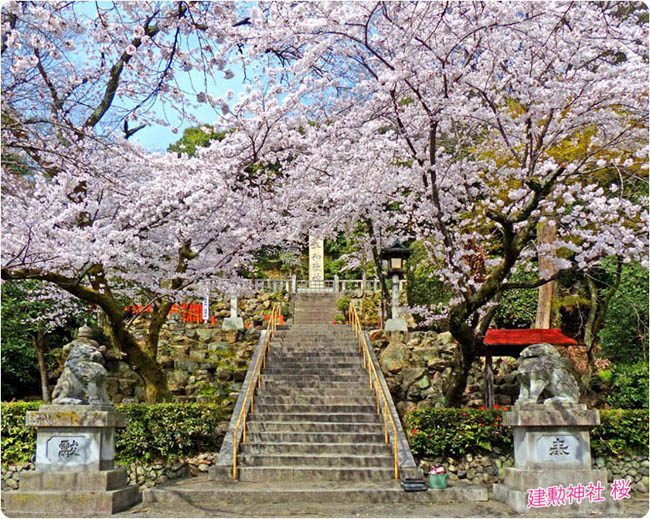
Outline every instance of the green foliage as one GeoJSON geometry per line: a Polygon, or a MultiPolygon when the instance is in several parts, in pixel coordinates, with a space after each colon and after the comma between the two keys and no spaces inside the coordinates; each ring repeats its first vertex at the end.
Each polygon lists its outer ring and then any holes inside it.
{"type": "Polygon", "coordinates": [[[347,315],[348,310],[349,310],[350,298],[346,296],[341,296],[337,301],[335,305],[337,310],[338,310],[346,315],[347,315]]]}
{"type": "Polygon", "coordinates": [[[648,408],[649,388],[649,366],[647,362],[642,361],[632,365],[620,364],[614,365],[611,376],[611,382],[612,392],[607,401],[612,407],[620,409],[633,409],[648,408]]]}
{"type": "MultiPolygon", "coordinates": [[[[484,454],[498,447],[505,453],[512,452],[513,446],[511,428],[502,425],[501,410],[445,409],[426,409],[413,411],[407,414],[406,421],[408,429],[407,433],[412,451],[417,457],[457,456],[469,453],[474,454],[484,454]]],[[[591,430],[591,444],[592,456],[603,456],[648,453],[648,410],[616,410],[600,410],[601,425],[591,430]]]]}
{"type": "Polygon", "coordinates": [[[225,138],[226,133],[222,131],[216,131],[209,125],[205,125],[201,127],[191,127],[184,130],[182,138],[169,146],[167,151],[172,152],[176,152],[179,156],[185,152],[190,158],[196,153],[197,147],[209,147],[214,140],[220,141],[225,138]],[[202,128],[208,128],[210,132],[205,132],[202,128]]]}
{"type": "Polygon", "coordinates": [[[495,446],[505,450],[512,450],[512,434],[511,429],[502,425],[501,420],[501,412],[497,410],[450,409],[431,409],[417,410],[409,413],[406,418],[411,449],[416,456],[456,456],[468,453],[477,454],[492,451],[495,446]]]}
{"type": "Polygon", "coordinates": [[[36,428],[25,426],[26,411],[36,411],[43,402],[21,402],[7,403],[3,402],[0,406],[1,417],[0,424],[0,430],[1,438],[0,442],[2,453],[2,465],[28,462],[35,453],[36,443],[36,428]]]}
{"type": "MultiPolygon", "coordinates": [[[[497,328],[525,329],[531,327],[535,321],[536,317],[538,298],[538,289],[513,289],[505,292],[500,301],[500,305],[494,317],[494,323],[497,328]]],[[[513,274],[511,281],[520,283],[534,281],[537,277],[536,272],[528,272],[521,270],[513,274]]]]}
{"type": "MultiPolygon", "coordinates": [[[[428,256],[424,244],[416,241],[409,245],[413,252],[408,261],[407,280],[406,287],[408,306],[432,306],[447,303],[451,297],[452,293],[450,289],[439,279],[436,273],[442,267],[432,262],[428,256]]],[[[422,319],[416,316],[416,322],[422,319]]]]}
{"type": "Polygon", "coordinates": [[[592,456],[603,456],[631,454],[647,454],[649,446],[648,423],[649,416],[647,407],[642,410],[623,410],[619,409],[609,410],[600,410],[600,416],[601,424],[591,430],[591,438],[592,456]]]}
{"type": "MultiPolygon", "coordinates": [[[[601,355],[613,361],[631,364],[640,360],[647,360],[649,315],[649,295],[648,270],[637,264],[623,265],[620,287],[610,301],[604,326],[599,335],[601,350],[601,355]]],[[[613,262],[605,262],[605,269],[612,279],[615,266],[613,262]]],[[[604,287],[602,291],[606,291],[608,287],[604,287]]]]}
{"type": "MultiPolygon", "coordinates": [[[[32,394],[40,394],[40,384],[33,339],[39,333],[45,333],[45,350],[50,351],[54,348],[67,343],[71,339],[73,330],[81,324],[81,318],[69,318],[65,326],[49,329],[51,322],[40,319],[42,315],[49,313],[55,303],[48,300],[33,301],[28,297],[31,292],[41,289],[43,282],[30,280],[31,281],[7,281],[1,287],[2,303],[1,365],[2,399],[9,400],[32,394]]],[[[57,361],[52,354],[47,354],[46,359],[48,370],[55,370],[57,361]]],[[[76,311],[80,311],[83,306],[79,304],[76,311]]]]}
{"type": "MultiPolygon", "coordinates": [[[[215,404],[117,404],[115,409],[127,415],[127,427],[116,432],[116,461],[123,463],[129,463],[136,460],[144,461],[165,460],[197,454],[201,452],[218,450],[217,438],[215,431],[220,424],[229,419],[230,413],[225,411],[223,407],[215,404]]],[[[36,439],[35,428],[25,426],[25,411],[30,410],[37,410],[41,402],[21,403],[2,403],[2,421],[1,425],[2,443],[2,464],[25,462],[35,453],[36,439]]]]}

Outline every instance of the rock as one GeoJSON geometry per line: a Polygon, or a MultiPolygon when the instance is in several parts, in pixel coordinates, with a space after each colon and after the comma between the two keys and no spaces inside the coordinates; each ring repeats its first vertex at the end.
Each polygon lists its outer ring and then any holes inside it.
{"type": "Polygon", "coordinates": [[[429,360],[427,364],[428,368],[437,372],[443,371],[448,365],[448,363],[442,359],[436,358],[436,359],[429,360]]]}
{"type": "Polygon", "coordinates": [[[229,351],[229,344],[226,342],[213,342],[209,344],[208,345],[208,351],[217,352],[225,352],[229,351]]]}
{"type": "Polygon", "coordinates": [[[452,332],[444,332],[440,334],[437,337],[440,344],[444,345],[448,345],[453,341],[453,337],[451,333],[452,332]]]}
{"type": "Polygon", "coordinates": [[[458,470],[456,466],[452,464],[451,463],[448,467],[448,471],[454,473],[456,473],[458,470]]]}
{"type": "Polygon", "coordinates": [[[233,344],[237,342],[238,335],[238,331],[236,330],[230,330],[226,332],[226,340],[229,344],[233,344]]]}
{"type": "Polygon", "coordinates": [[[201,328],[196,330],[196,332],[198,336],[201,341],[206,342],[210,341],[212,339],[213,331],[212,329],[208,328],[201,328]]]}
{"type": "Polygon", "coordinates": [[[378,330],[373,330],[369,332],[369,337],[371,341],[377,341],[381,340],[385,341],[387,340],[385,336],[384,330],[380,329],[376,329],[378,330]]]}
{"type": "Polygon", "coordinates": [[[414,384],[420,389],[425,389],[430,387],[430,383],[428,378],[425,374],[424,376],[414,384]]]}
{"type": "Polygon", "coordinates": [[[19,487],[19,482],[13,479],[9,479],[5,481],[5,482],[8,487],[13,490],[17,490],[19,487]]]}
{"type": "Polygon", "coordinates": [[[404,368],[408,367],[408,351],[403,344],[397,343],[390,343],[380,355],[380,362],[385,371],[396,372],[404,368]]]}
{"type": "Polygon", "coordinates": [[[204,464],[199,464],[198,467],[199,472],[206,472],[208,471],[210,466],[209,464],[203,463],[204,464]]]}
{"type": "Polygon", "coordinates": [[[426,376],[426,369],[424,368],[411,367],[402,370],[402,374],[401,385],[403,391],[405,391],[419,379],[424,376],[426,376]]]}
{"type": "Polygon", "coordinates": [[[460,469],[462,470],[458,470],[457,475],[459,480],[460,479],[464,479],[467,477],[467,473],[466,470],[460,469]]]}

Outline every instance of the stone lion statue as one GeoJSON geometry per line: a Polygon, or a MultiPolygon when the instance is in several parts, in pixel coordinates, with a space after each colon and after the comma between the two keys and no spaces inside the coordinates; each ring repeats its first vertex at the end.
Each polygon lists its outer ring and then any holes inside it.
{"type": "Polygon", "coordinates": [[[572,368],[569,360],[562,357],[554,347],[549,344],[535,344],[526,348],[521,352],[517,374],[517,379],[520,385],[520,393],[515,405],[530,404],[536,404],[543,397],[543,404],[564,403],[578,403],[580,392],[578,384],[571,372],[572,368]]]}
{"type": "Polygon", "coordinates": [[[64,352],[68,351],[68,355],[61,375],[52,394],[54,404],[65,405],[90,405],[111,404],[105,385],[107,372],[103,364],[103,355],[98,343],[91,339],[92,331],[87,325],[80,328],[78,338],[64,347],[64,352]]]}

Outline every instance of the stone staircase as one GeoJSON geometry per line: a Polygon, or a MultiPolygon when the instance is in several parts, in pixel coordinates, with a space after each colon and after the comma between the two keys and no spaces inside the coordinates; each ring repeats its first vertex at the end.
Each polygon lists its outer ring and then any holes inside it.
{"type": "MultiPolygon", "coordinates": [[[[236,424],[245,399],[241,393],[217,462],[210,470],[208,478],[197,478],[175,482],[145,490],[143,497],[144,506],[179,507],[185,511],[199,514],[241,511],[240,505],[249,505],[252,515],[287,515],[288,510],[300,514],[329,515],[332,505],[367,505],[373,503],[424,503],[487,500],[487,489],[465,485],[427,492],[404,492],[395,478],[393,448],[394,443],[385,444],[383,418],[377,414],[375,391],[370,389],[368,375],[353,332],[349,326],[332,324],[335,311],[336,294],[297,294],[292,329],[277,330],[261,373],[262,389],[256,391],[253,409],[247,416],[246,441],[237,443],[237,480],[233,479],[233,459],[236,424]]],[[[391,433],[391,442],[398,442],[399,478],[423,477],[414,462],[391,399],[389,410],[398,427],[397,438],[391,433]]],[[[253,381],[251,366],[242,391],[253,381]]],[[[261,352],[259,345],[252,364],[261,352]]],[[[381,383],[390,400],[383,378],[381,383]]],[[[377,371],[380,365],[373,359],[377,371]]]]}
{"type": "Polygon", "coordinates": [[[312,325],[323,326],[327,324],[332,324],[335,316],[339,313],[335,308],[335,304],[339,296],[335,293],[297,293],[294,299],[294,308],[293,325],[312,325]]]}
{"type": "Polygon", "coordinates": [[[371,392],[353,332],[348,327],[310,324],[304,326],[296,325],[290,330],[278,331],[271,345],[265,368],[262,372],[262,388],[247,422],[247,442],[241,445],[238,457],[240,481],[299,480],[337,481],[389,480],[394,477],[394,461],[391,447],[384,442],[384,426],[376,411],[375,394],[371,392]]]}

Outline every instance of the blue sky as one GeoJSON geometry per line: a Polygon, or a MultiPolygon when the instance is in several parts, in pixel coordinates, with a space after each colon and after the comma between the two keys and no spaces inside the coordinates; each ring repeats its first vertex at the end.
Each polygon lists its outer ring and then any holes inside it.
{"type": "MultiPolygon", "coordinates": [[[[138,142],[150,151],[165,151],[169,145],[182,137],[183,130],[196,124],[187,121],[181,122],[173,110],[168,109],[164,112],[161,104],[157,101],[153,108],[156,115],[161,118],[165,117],[170,122],[171,126],[151,125],[137,132],[130,140],[138,142]],[[177,134],[172,133],[172,125],[178,127],[177,134]]],[[[225,98],[227,90],[231,90],[235,93],[231,103],[236,101],[239,94],[244,91],[244,76],[241,68],[234,66],[228,67],[236,75],[231,79],[227,80],[222,77],[220,80],[211,81],[208,85],[207,93],[216,98],[225,98]]],[[[203,82],[202,71],[185,72],[179,70],[175,72],[175,78],[182,90],[191,92],[195,90],[192,86],[192,78],[197,85],[196,79],[201,75],[198,85],[203,82]]],[[[199,104],[200,108],[193,114],[201,123],[210,124],[214,123],[217,118],[215,110],[208,103],[199,104]]],[[[221,72],[216,74],[221,76],[221,72]]]]}

